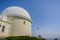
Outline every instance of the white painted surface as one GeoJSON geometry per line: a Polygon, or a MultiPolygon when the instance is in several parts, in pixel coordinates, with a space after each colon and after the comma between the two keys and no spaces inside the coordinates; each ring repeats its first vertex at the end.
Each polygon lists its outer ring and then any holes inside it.
{"type": "Polygon", "coordinates": [[[20,7],[14,6],[10,7],[9,7],[4,10],[3,10],[2,14],[4,14],[10,16],[20,16],[18,17],[23,16],[24,16],[30,19],[31,19],[31,18],[28,12],[24,9],[20,7]]]}

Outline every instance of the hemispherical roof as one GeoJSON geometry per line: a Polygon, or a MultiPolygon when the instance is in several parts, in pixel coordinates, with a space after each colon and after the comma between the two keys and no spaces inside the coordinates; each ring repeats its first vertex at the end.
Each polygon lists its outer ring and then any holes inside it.
{"type": "Polygon", "coordinates": [[[2,14],[4,14],[8,16],[16,16],[21,17],[25,17],[29,19],[31,19],[31,18],[28,12],[24,9],[20,7],[14,6],[10,7],[9,7],[4,10],[3,10],[2,14]]]}

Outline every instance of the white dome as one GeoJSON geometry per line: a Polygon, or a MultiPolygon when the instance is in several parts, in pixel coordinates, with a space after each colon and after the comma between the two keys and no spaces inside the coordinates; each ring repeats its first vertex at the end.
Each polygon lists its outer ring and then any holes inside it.
{"type": "Polygon", "coordinates": [[[31,20],[31,18],[28,12],[24,9],[20,7],[14,6],[10,7],[9,7],[4,10],[3,10],[2,14],[4,14],[8,16],[15,16],[22,17],[20,16],[25,17],[31,20]]]}

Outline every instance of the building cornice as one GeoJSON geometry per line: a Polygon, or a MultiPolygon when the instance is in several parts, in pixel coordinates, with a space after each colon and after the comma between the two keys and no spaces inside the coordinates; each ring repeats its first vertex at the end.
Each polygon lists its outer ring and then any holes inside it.
{"type": "Polygon", "coordinates": [[[16,17],[22,19],[24,19],[32,23],[32,20],[29,18],[25,16],[13,16],[9,15],[12,17],[16,17]]]}

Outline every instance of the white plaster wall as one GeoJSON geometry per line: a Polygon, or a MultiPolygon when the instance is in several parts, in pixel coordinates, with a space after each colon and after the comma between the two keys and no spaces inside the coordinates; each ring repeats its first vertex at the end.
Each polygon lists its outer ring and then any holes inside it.
{"type": "Polygon", "coordinates": [[[31,36],[32,35],[31,30],[32,30],[31,26],[31,22],[24,19],[22,19],[18,17],[13,17],[9,16],[8,19],[8,21],[4,21],[0,20],[0,24],[4,25],[5,27],[5,28],[4,32],[1,32],[2,28],[0,26],[0,37],[4,37],[15,36],[31,36]],[[24,23],[25,20],[25,25],[24,23]]]}
{"type": "Polygon", "coordinates": [[[13,22],[11,32],[11,36],[31,36],[31,29],[32,31],[31,26],[31,22],[30,22],[26,20],[22,19],[18,18],[20,19],[14,19],[13,22]],[[25,25],[24,23],[25,20],[25,25]]]}
{"type": "Polygon", "coordinates": [[[4,27],[5,26],[4,32],[1,31],[2,29],[2,27],[0,27],[0,33],[0,37],[9,37],[10,36],[11,24],[7,22],[1,21],[0,20],[0,25],[1,23],[4,27]]]}

